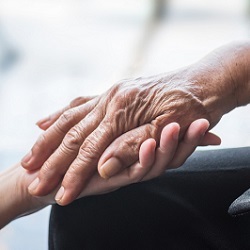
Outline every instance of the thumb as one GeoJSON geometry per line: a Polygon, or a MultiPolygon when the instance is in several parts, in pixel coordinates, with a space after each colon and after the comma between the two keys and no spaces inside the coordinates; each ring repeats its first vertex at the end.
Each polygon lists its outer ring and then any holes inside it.
{"type": "MultiPolygon", "coordinates": [[[[98,165],[98,170],[100,175],[104,178],[109,178],[115,175],[136,162],[139,158],[139,152],[141,144],[148,139],[151,138],[155,139],[158,143],[161,131],[156,131],[155,127],[151,124],[146,124],[127,132],[119,137],[108,146],[104,152],[99,160],[98,165]]],[[[177,123],[167,125],[169,126],[173,126],[170,134],[175,138],[174,134],[178,128],[177,123]]],[[[175,139],[178,140],[178,138],[175,139]]]]}

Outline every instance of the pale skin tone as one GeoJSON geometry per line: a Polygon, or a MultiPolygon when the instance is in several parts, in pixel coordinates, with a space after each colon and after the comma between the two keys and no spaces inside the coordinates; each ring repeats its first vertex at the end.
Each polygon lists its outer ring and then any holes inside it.
{"type": "MultiPolygon", "coordinates": [[[[78,197],[80,193],[87,185],[97,170],[102,177],[107,179],[128,168],[139,160],[139,148],[145,140],[152,138],[159,146],[161,132],[166,125],[176,121],[180,127],[178,139],[181,143],[186,130],[193,121],[203,118],[209,121],[209,129],[216,125],[224,114],[239,106],[249,104],[250,80],[249,74],[250,64],[250,41],[243,41],[230,44],[214,51],[198,62],[177,71],[152,77],[120,81],[102,95],[88,99],[78,99],[62,112],[57,113],[49,118],[44,119],[37,124],[42,128],[47,129],[33,146],[31,151],[22,161],[22,166],[29,170],[40,169],[38,176],[29,188],[31,195],[42,196],[47,195],[61,182],[61,187],[56,197],[57,203],[61,205],[68,204],[78,197]]],[[[180,166],[186,158],[187,152],[177,150],[175,157],[166,164],[164,168],[171,168],[180,166]]],[[[193,148],[189,151],[193,152],[193,148]]]]}
{"type": "MultiPolygon", "coordinates": [[[[125,169],[120,173],[109,179],[104,179],[96,172],[93,176],[90,181],[78,197],[78,198],[91,195],[101,194],[113,191],[123,186],[140,181],[150,179],[157,176],[165,170],[165,166],[174,159],[177,151],[185,151],[187,155],[183,156],[183,162],[190,152],[190,148],[194,149],[198,145],[206,145],[211,144],[215,145],[220,143],[220,139],[216,136],[207,131],[209,124],[207,120],[201,119],[192,123],[185,134],[184,139],[182,143],[177,143],[176,134],[178,138],[180,128],[177,123],[172,123],[164,127],[163,131],[162,131],[159,145],[156,149],[156,141],[153,139],[149,139],[142,143],[139,153],[139,161],[134,164],[129,168],[125,169]]],[[[27,188],[30,184],[38,176],[38,171],[31,172],[24,169],[18,164],[15,165],[0,174],[1,189],[0,190],[0,229],[13,220],[19,217],[32,213],[41,209],[50,204],[55,203],[54,198],[55,194],[58,190],[59,186],[48,195],[40,198],[31,196],[27,188]]]]}

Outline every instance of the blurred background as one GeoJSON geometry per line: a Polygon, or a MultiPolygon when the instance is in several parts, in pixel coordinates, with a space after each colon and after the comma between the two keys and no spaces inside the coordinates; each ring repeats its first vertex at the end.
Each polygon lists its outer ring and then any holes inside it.
{"type": "MultiPolygon", "coordinates": [[[[0,171],[18,161],[30,148],[41,131],[34,125],[37,120],[68,104],[70,100],[81,95],[100,94],[117,81],[124,78],[150,75],[172,70],[193,63],[215,48],[234,40],[250,38],[250,0],[184,0],[104,0],[0,0],[0,171]]],[[[0,231],[0,250],[7,250],[31,249],[41,250],[47,249],[49,207],[36,214],[13,222],[0,231]]],[[[224,117],[221,122],[213,131],[222,137],[222,147],[250,146],[250,127],[249,106],[235,110],[224,117]]]]}

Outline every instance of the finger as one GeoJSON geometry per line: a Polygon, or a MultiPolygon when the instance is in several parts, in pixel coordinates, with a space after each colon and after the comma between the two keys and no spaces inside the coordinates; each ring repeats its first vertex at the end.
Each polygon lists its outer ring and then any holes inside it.
{"type": "MultiPolygon", "coordinates": [[[[67,204],[74,200],[79,194],[96,170],[97,163],[100,156],[108,145],[117,137],[122,130],[117,128],[110,116],[106,116],[103,120],[103,109],[98,105],[95,109],[69,131],[63,140],[60,146],[56,151],[44,164],[41,169],[39,176],[39,183],[37,182],[29,188],[31,194],[37,196],[42,196],[47,194],[56,186],[63,176],[64,176],[62,183],[62,188],[65,192],[62,198],[60,196],[60,204],[67,204]]],[[[59,196],[57,196],[58,202],[59,202],[59,196]]]]}
{"type": "MultiPolygon", "coordinates": [[[[177,144],[175,140],[171,141],[171,137],[168,138],[168,134],[166,133],[170,132],[168,126],[166,126],[163,131],[161,135],[161,141],[165,140],[164,144],[160,143],[160,147],[157,149],[155,158],[156,158],[154,165],[154,166],[151,170],[142,180],[146,180],[151,179],[160,175],[169,167],[168,165],[173,157],[174,157],[175,151],[178,145],[177,144]]],[[[205,137],[202,137],[200,142],[199,145],[218,145],[219,142],[220,144],[220,138],[212,133],[208,132],[206,132],[204,136],[205,137]]],[[[199,138],[203,133],[207,125],[207,123],[203,121],[202,120],[200,124],[195,123],[191,126],[196,126],[196,131],[192,131],[195,133],[194,137],[199,138]]],[[[178,136],[180,131],[176,131],[176,136],[178,136]]],[[[192,137],[188,138],[192,140],[192,137]]]]}
{"type": "MultiPolygon", "coordinates": [[[[180,130],[178,124],[168,124],[163,130],[161,134],[160,144],[159,148],[155,151],[152,150],[155,146],[156,142],[151,138],[142,143],[139,154],[140,156],[140,166],[143,167],[143,166],[148,168],[148,171],[142,171],[142,168],[138,168],[138,174],[133,176],[134,177],[134,181],[137,182],[141,180],[145,181],[146,180],[151,179],[158,176],[163,173],[168,166],[172,159],[175,153],[175,151],[178,145],[178,138],[180,130]],[[151,150],[145,150],[147,147],[151,147],[151,150]],[[146,175],[142,178],[142,177],[143,175],[146,175]]],[[[86,188],[81,195],[90,195],[104,193],[112,191],[124,185],[127,185],[133,183],[131,180],[132,178],[124,178],[124,173],[125,173],[132,168],[127,168],[109,179],[105,179],[98,177],[98,181],[92,187],[93,180],[88,184],[86,188]]],[[[209,139],[207,142],[209,143],[213,143],[209,139]]],[[[139,166],[137,163],[132,166],[139,166]]],[[[208,134],[210,134],[208,131],[204,137],[208,134]]],[[[202,129],[199,133],[199,134],[203,132],[202,129]]]]}
{"type": "Polygon", "coordinates": [[[151,124],[146,124],[125,133],[113,141],[106,149],[101,156],[98,163],[98,171],[100,175],[104,178],[109,178],[113,176],[134,163],[138,161],[139,155],[139,150],[142,143],[146,140],[150,138],[155,138],[157,133],[153,125],[151,124]]]}
{"type": "Polygon", "coordinates": [[[156,149],[155,154],[155,160],[154,165],[151,169],[149,173],[143,178],[144,181],[147,180],[160,176],[168,167],[168,165],[172,160],[175,154],[178,144],[178,140],[180,131],[180,127],[179,124],[175,123],[168,124],[170,125],[165,126],[161,134],[160,143],[159,147],[156,149]]]}
{"type": "Polygon", "coordinates": [[[149,166],[152,166],[155,160],[155,155],[156,141],[152,138],[150,138],[148,139],[142,143],[139,152],[139,162],[142,168],[149,168],[149,166]]]}
{"type": "Polygon", "coordinates": [[[221,138],[218,136],[210,132],[206,132],[203,138],[202,137],[200,144],[199,142],[199,146],[217,145],[220,145],[221,143],[221,138]]]}
{"type": "MultiPolygon", "coordinates": [[[[100,174],[103,178],[108,178],[118,173],[123,169],[129,166],[135,162],[138,158],[138,154],[139,148],[143,141],[147,140],[149,138],[153,138],[158,142],[158,131],[154,131],[155,129],[152,124],[146,124],[128,132],[123,135],[114,141],[105,151],[101,157],[98,164],[98,170],[100,174]]],[[[168,135],[167,140],[172,136],[176,135],[179,131],[179,125],[175,123],[172,123],[168,125],[167,124],[166,129],[163,129],[163,133],[168,135]]],[[[162,138],[160,144],[165,143],[162,138]]]]}
{"type": "Polygon", "coordinates": [[[86,103],[91,100],[95,98],[95,96],[90,96],[92,97],[79,97],[70,102],[70,104],[63,108],[50,115],[49,116],[39,120],[36,124],[37,126],[43,130],[45,130],[49,128],[64,112],[70,109],[81,105],[86,103]]]}
{"type": "Polygon", "coordinates": [[[175,168],[181,166],[186,160],[193,152],[200,143],[202,139],[209,127],[209,122],[205,119],[200,119],[195,121],[194,121],[189,127],[186,132],[182,141],[180,142],[176,152],[173,159],[169,164],[169,168],[175,168]]]}
{"type": "MultiPolygon", "coordinates": [[[[56,197],[56,201],[61,205],[66,205],[73,201],[80,194],[81,190],[85,187],[89,180],[95,173],[97,164],[100,157],[103,153],[106,148],[112,143],[113,139],[120,135],[117,134],[118,129],[109,129],[114,127],[107,125],[108,120],[103,120],[100,124],[97,129],[90,134],[85,140],[81,147],[77,156],[70,166],[65,175],[62,182],[62,187],[60,191],[56,197]]],[[[149,124],[138,128],[123,135],[119,137],[123,144],[119,143],[120,148],[118,150],[120,155],[124,157],[126,160],[122,162],[117,158],[113,157],[112,162],[119,165],[119,171],[121,171],[123,167],[121,164],[125,164],[125,168],[135,163],[138,159],[139,148],[143,141],[151,136],[151,132],[153,129],[153,125],[149,124]],[[128,154],[129,151],[130,153],[128,162],[126,158],[128,154]],[[126,152],[122,149],[126,148],[126,152]],[[125,142],[130,143],[130,146],[125,142]]]]}
{"type": "Polygon", "coordinates": [[[78,154],[76,158],[72,163],[68,169],[63,179],[62,183],[62,187],[59,193],[56,197],[58,204],[63,205],[69,204],[71,202],[79,195],[81,191],[86,185],[95,172],[98,161],[100,157],[104,151],[113,140],[115,138],[118,136],[119,129],[114,128],[107,119],[102,120],[104,121],[99,121],[99,126],[86,138],[81,146],[78,154]]]}
{"type": "Polygon", "coordinates": [[[39,169],[45,161],[54,151],[59,146],[67,132],[76,124],[86,116],[94,107],[97,100],[92,100],[78,107],[73,108],[64,112],[56,122],[46,131],[40,136],[34,145],[29,153],[23,158],[21,163],[23,167],[29,170],[39,169]]]}
{"type": "MultiPolygon", "coordinates": [[[[54,189],[62,179],[67,171],[70,167],[72,163],[75,159],[80,154],[79,151],[85,140],[99,124],[102,118],[101,112],[99,109],[95,109],[90,113],[82,120],[76,125],[68,132],[60,145],[50,157],[46,161],[41,168],[37,180],[29,186],[29,191],[32,195],[37,196],[42,196],[46,195],[54,189]],[[87,125],[91,124],[91,126],[87,125]]],[[[91,164],[92,163],[91,158],[87,157],[82,159],[91,164]]],[[[85,183],[81,183],[81,187],[83,187],[85,183]]],[[[76,176],[77,179],[81,178],[81,176],[76,176]]],[[[71,185],[74,186],[75,179],[71,185]]],[[[88,166],[88,170],[93,168],[88,166]]],[[[94,147],[98,147],[95,144],[94,147]]],[[[70,171],[68,175],[71,175],[70,171]]],[[[73,164],[73,169],[75,166],[73,164]]],[[[87,148],[90,149],[90,147],[87,148]]]]}
{"type": "Polygon", "coordinates": [[[86,186],[78,197],[78,198],[91,195],[104,194],[118,189],[124,186],[134,183],[138,182],[143,179],[143,178],[150,170],[153,167],[155,152],[156,143],[154,139],[149,139],[142,143],[140,150],[140,162],[137,162],[130,167],[125,169],[118,174],[108,179],[101,178],[97,171],[94,176],[90,180],[86,186]]]}
{"type": "MultiPolygon", "coordinates": [[[[146,180],[144,177],[149,173],[155,169],[155,158],[156,150],[155,152],[156,142],[153,138],[149,138],[141,144],[139,152],[139,163],[138,161],[130,167],[124,169],[119,173],[114,176],[107,179],[101,178],[97,173],[93,176],[78,198],[81,197],[91,195],[101,194],[113,191],[121,187],[134,183],[139,182],[142,180],[146,180]]],[[[170,150],[174,152],[176,146],[173,146],[173,141],[177,146],[178,142],[178,138],[179,128],[178,124],[170,124],[164,128],[162,132],[160,143],[158,159],[160,155],[164,154],[164,159],[166,163],[170,161],[175,153],[169,153],[170,150]],[[164,152],[165,152],[167,145],[168,147],[168,154],[172,156],[169,159],[167,156],[164,152]],[[169,150],[169,146],[171,149],[169,150]]],[[[159,166],[163,163],[159,160],[156,164],[159,166]]]]}

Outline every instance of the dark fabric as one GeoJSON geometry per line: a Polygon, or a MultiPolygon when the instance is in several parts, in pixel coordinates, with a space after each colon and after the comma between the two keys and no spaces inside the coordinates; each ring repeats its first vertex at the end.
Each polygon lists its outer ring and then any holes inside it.
{"type": "Polygon", "coordinates": [[[250,213],[250,189],[249,189],[245,192],[232,203],[229,208],[229,213],[233,216],[240,216],[246,213],[250,213]]]}
{"type": "Polygon", "coordinates": [[[230,204],[250,186],[250,148],[221,150],[196,152],[181,168],[168,171],[162,176],[151,181],[135,184],[106,195],[88,197],[76,201],[70,205],[65,207],[54,205],[51,212],[49,246],[51,250],[86,249],[190,249],[250,249],[250,215],[233,218],[227,212],[230,204]]]}

